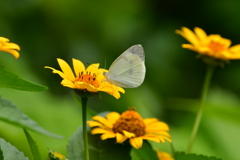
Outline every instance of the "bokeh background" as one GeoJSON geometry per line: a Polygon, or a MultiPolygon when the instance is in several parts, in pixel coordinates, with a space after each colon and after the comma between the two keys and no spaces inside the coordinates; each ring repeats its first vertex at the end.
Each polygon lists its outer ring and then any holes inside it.
{"type": "MultiPolygon", "coordinates": [[[[71,58],[79,59],[87,65],[94,63],[100,63],[102,68],[108,68],[111,64],[121,53],[134,44],[142,44],[145,50],[147,71],[145,81],[140,87],[133,89],[126,89],[126,93],[121,95],[121,98],[117,100],[113,97],[105,93],[101,93],[101,98],[95,97],[90,100],[89,107],[98,112],[107,111],[114,111],[123,112],[129,107],[136,107],[137,111],[145,118],[155,117],[169,124],[175,150],[180,151],[186,150],[197,109],[201,90],[206,69],[206,65],[200,60],[196,58],[196,53],[181,48],[182,43],[188,42],[174,31],[184,26],[192,29],[197,26],[202,28],[209,34],[219,34],[224,37],[232,40],[233,45],[240,43],[240,13],[239,9],[240,1],[236,0],[220,0],[216,1],[210,0],[195,1],[187,0],[158,0],[141,1],[133,0],[105,0],[99,1],[67,0],[0,0],[0,36],[6,37],[21,46],[20,58],[16,60],[9,54],[1,52],[0,64],[21,77],[33,82],[48,86],[49,90],[39,93],[32,93],[1,88],[0,92],[1,96],[12,101],[20,109],[43,127],[52,132],[64,136],[64,139],[56,139],[30,132],[39,147],[44,160],[50,148],[64,154],[68,140],[81,124],[81,110],[71,94],[73,90],[60,86],[61,78],[57,75],[52,74],[50,69],[44,69],[44,65],[59,69],[56,58],[61,58],[72,64],[71,58]]],[[[232,160],[240,159],[239,151],[240,137],[240,61],[236,60],[222,68],[217,68],[213,77],[205,108],[201,125],[192,152],[232,160]]],[[[22,129],[0,122],[0,135],[31,158],[30,151],[22,129]]],[[[154,147],[164,151],[170,152],[169,144],[157,144],[153,143],[154,147]]]]}

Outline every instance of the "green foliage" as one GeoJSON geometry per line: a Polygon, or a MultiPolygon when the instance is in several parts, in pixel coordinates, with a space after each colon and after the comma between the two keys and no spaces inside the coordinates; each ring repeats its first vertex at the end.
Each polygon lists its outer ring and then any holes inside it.
{"type": "Polygon", "coordinates": [[[7,122],[11,124],[17,125],[17,126],[25,128],[45,135],[57,138],[61,138],[63,137],[54,134],[46,130],[40,126],[39,127],[38,123],[31,119],[26,115],[20,111],[17,107],[8,100],[4,99],[0,97],[0,120],[7,122]]]}
{"type": "Polygon", "coordinates": [[[41,156],[39,152],[38,148],[35,141],[33,140],[31,136],[27,131],[28,130],[24,129],[24,132],[28,141],[30,147],[34,160],[41,160],[41,156]]]}
{"type": "Polygon", "coordinates": [[[25,157],[23,153],[19,151],[13,146],[9,143],[4,140],[5,139],[0,139],[0,148],[1,152],[0,153],[1,153],[0,158],[4,160],[30,160],[26,157],[25,157]]]}
{"type": "Polygon", "coordinates": [[[212,157],[210,157],[202,155],[190,154],[186,154],[183,152],[178,152],[176,153],[175,154],[175,160],[221,160],[220,158],[212,157]]]}
{"type": "Polygon", "coordinates": [[[144,141],[142,147],[139,149],[132,148],[132,154],[131,152],[132,160],[158,160],[157,153],[157,152],[153,150],[152,146],[146,141],[144,141]]]}
{"type": "MultiPolygon", "coordinates": [[[[130,144],[117,144],[115,139],[110,139],[102,140],[100,139],[100,135],[93,135],[89,132],[88,131],[89,151],[90,159],[97,160],[113,160],[111,159],[118,160],[131,160],[130,154],[131,148],[130,144]]],[[[83,132],[82,127],[79,127],[79,128],[71,138],[67,147],[68,159],[73,160],[84,160],[84,151],[83,132]]]]}
{"type": "Polygon", "coordinates": [[[4,67],[0,66],[0,87],[9,88],[20,90],[26,91],[37,92],[47,90],[47,87],[36,84],[33,83],[23,79],[19,77],[13,73],[10,72],[5,69],[4,67]]]}

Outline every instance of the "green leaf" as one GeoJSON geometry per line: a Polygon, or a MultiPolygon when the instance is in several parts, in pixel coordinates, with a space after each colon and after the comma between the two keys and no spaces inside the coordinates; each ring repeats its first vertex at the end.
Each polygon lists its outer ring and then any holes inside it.
{"type": "Polygon", "coordinates": [[[4,140],[5,139],[0,138],[0,143],[1,155],[0,155],[3,160],[30,160],[26,157],[25,157],[23,153],[17,150],[16,147],[13,146],[9,143],[4,140]]]}
{"type": "Polygon", "coordinates": [[[36,84],[23,79],[19,77],[13,73],[12,73],[8,71],[2,66],[0,66],[0,87],[9,88],[20,90],[27,91],[36,92],[43,91],[48,89],[47,87],[36,84]]]}
{"type": "Polygon", "coordinates": [[[139,149],[132,148],[131,157],[132,155],[132,160],[158,160],[157,153],[152,147],[148,141],[143,141],[143,144],[141,148],[139,149]]]}
{"type": "Polygon", "coordinates": [[[214,157],[210,157],[202,155],[192,154],[187,154],[183,152],[176,152],[175,155],[175,160],[221,160],[220,158],[214,157]]]}
{"type": "Polygon", "coordinates": [[[23,129],[29,144],[31,151],[31,152],[33,156],[34,160],[41,160],[41,156],[39,152],[38,148],[35,141],[33,140],[31,136],[27,131],[26,129],[23,129]]]}
{"type": "Polygon", "coordinates": [[[52,133],[39,126],[38,123],[29,118],[28,116],[23,113],[13,104],[8,100],[4,99],[0,97],[0,120],[16,125],[22,128],[22,127],[45,135],[57,138],[62,138],[62,136],[59,136],[52,133]]]}
{"type": "MultiPolygon", "coordinates": [[[[88,133],[89,151],[90,159],[95,160],[131,160],[130,153],[131,148],[130,144],[118,144],[116,143],[116,139],[114,138],[103,140],[100,139],[100,135],[91,135],[89,130],[88,133]]],[[[83,134],[82,127],[80,127],[77,131],[70,139],[67,147],[68,159],[73,160],[85,160],[84,155],[84,149],[83,134]]]]}

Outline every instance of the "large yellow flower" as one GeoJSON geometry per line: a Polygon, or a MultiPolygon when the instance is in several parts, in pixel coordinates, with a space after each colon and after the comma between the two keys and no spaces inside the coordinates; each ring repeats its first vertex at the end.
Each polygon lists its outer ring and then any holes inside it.
{"type": "Polygon", "coordinates": [[[13,43],[9,43],[9,39],[2,37],[0,37],[0,51],[8,52],[9,53],[13,55],[16,59],[19,58],[20,54],[17,52],[20,51],[20,48],[17,44],[13,43]]]}
{"type": "Polygon", "coordinates": [[[157,155],[159,160],[174,160],[174,158],[172,158],[172,157],[169,153],[160,151],[157,151],[157,155]]]}
{"type": "Polygon", "coordinates": [[[194,28],[194,32],[189,29],[185,27],[182,27],[182,30],[176,30],[176,33],[181,35],[182,36],[192,44],[183,44],[182,47],[185,48],[198,52],[201,55],[209,57],[220,60],[224,60],[225,61],[235,59],[240,59],[240,44],[230,47],[231,43],[231,40],[224,38],[222,38],[219,34],[215,34],[207,35],[203,29],[196,27],[194,28]]]}
{"type": "Polygon", "coordinates": [[[165,140],[171,142],[171,138],[169,133],[167,132],[169,129],[168,125],[166,123],[162,122],[155,118],[151,118],[143,119],[142,118],[136,111],[132,110],[127,110],[120,115],[119,113],[115,112],[111,112],[105,116],[107,117],[105,118],[100,116],[96,116],[92,117],[93,121],[89,121],[86,123],[88,123],[90,127],[94,127],[91,132],[93,134],[102,134],[100,139],[104,140],[110,138],[116,138],[116,142],[118,143],[122,143],[128,139],[130,143],[134,148],[138,149],[142,147],[143,140],[149,140],[160,143],[165,143],[165,140]]]}
{"type": "Polygon", "coordinates": [[[84,65],[81,61],[76,59],[72,59],[73,63],[73,69],[74,67],[75,76],[69,65],[63,60],[58,58],[57,60],[62,71],[57,70],[51,67],[45,66],[45,68],[53,69],[53,73],[56,73],[60,75],[63,79],[61,83],[63,86],[79,90],[80,91],[93,93],[97,93],[99,91],[105,92],[109,94],[110,94],[116,98],[120,98],[120,94],[119,92],[125,93],[124,89],[122,89],[122,88],[109,83],[109,82],[105,81],[105,77],[102,73],[107,72],[107,70],[99,68],[99,63],[94,64],[90,65],[86,70],[84,65]]]}

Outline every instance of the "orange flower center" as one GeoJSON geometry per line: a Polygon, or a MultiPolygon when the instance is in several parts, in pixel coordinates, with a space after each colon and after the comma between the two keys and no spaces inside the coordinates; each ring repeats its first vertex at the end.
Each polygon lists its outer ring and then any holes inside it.
{"type": "Polygon", "coordinates": [[[218,42],[211,41],[208,45],[209,48],[215,52],[220,52],[224,50],[225,50],[225,46],[222,44],[218,42]]]}
{"type": "Polygon", "coordinates": [[[117,120],[113,126],[113,131],[116,133],[123,133],[123,131],[127,131],[136,135],[136,137],[143,136],[145,133],[145,125],[142,118],[138,113],[133,110],[130,110],[123,112],[119,119],[117,120]]]}
{"type": "Polygon", "coordinates": [[[86,74],[82,74],[84,73],[82,72],[78,74],[80,75],[76,77],[74,81],[75,82],[85,82],[92,85],[96,88],[98,88],[100,84],[99,81],[96,80],[96,75],[94,72],[92,76],[90,71],[89,73],[87,72],[86,74]]]}

